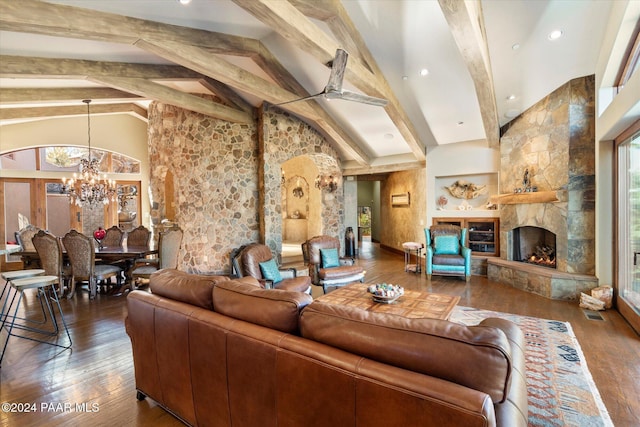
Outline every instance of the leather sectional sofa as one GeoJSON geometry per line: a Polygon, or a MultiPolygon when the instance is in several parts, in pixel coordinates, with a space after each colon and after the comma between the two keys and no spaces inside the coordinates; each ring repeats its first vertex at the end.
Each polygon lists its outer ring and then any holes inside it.
{"type": "Polygon", "coordinates": [[[127,298],[126,328],[132,343],[136,385],[139,399],[150,397],[187,424],[201,426],[367,426],[527,426],[527,397],[524,376],[524,336],[515,325],[503,319],[486,319],[478,326],[469,327],[442,320],[412,319],[327,305],[301,292],[262,289],[252,277],[231,280],[225,277],[192,275],[174,270],[163,270],[151,276],[149,291],[133,291],[127,298]]]}

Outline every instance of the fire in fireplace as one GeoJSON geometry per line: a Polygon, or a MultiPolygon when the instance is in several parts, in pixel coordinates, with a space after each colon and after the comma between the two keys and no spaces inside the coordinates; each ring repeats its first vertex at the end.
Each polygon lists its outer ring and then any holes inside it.
{"type": "Polygon", "coordinates": [[[516,228],[512,231],[513,241],[513,247],[512,260],[538,265],[551,268],[556,268],[556,254],[555,250],[556,244],[556,237],[554,233],[541,227],[526,226],[516,228]]]}

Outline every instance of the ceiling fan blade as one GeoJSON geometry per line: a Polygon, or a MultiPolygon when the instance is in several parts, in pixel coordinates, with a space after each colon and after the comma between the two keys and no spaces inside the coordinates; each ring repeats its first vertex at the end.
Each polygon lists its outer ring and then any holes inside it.
{"type": "Polygon", "coordinates": [[[336,50],[336,54],[332,62],[331,74],[330,74],[328,82],[325,88],[325,92],[332,91],[341,91],[347,62],[348,58],[348,53],[344,50],[339,48],[336,50]]]}
{"type": "Polygon", "coordinates": [[[324,91],[319,93],[305,97],[300,98],[284,102],[283,103],[273,104],[275,106],[280,106],[292,103],[309,100],[312,99],[323,96],[325,93],[324,91]]]}
{"type": "Polygon", "coordinates": [[[358,102],[371,105],[384,107],[389,102],[385,99],[373,97],[357,93],[343,90],[340,97],[336,97],[339,99],[351,101],[358,102]]]}

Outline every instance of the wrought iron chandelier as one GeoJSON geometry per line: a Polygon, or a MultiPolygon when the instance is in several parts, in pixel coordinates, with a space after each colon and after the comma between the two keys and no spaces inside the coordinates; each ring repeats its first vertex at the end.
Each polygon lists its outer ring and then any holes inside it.
{"type": "Polygon", "coordinates": [[[70,204],[75,204],[80,207],[87,205],[91,206],[97,204],[102,203],[106,205],[117,199],[117,190],[115,180],[108,180],[105,173],[101,178],[99,170],[99,160],[96,158],[92,158],[91,151],[90,105],[91,100],[86,100],[81,101],[87,104],[88,140],[88,158],[84,158],[80,159],[79,173],[74,173],[71,179],[62,178],[63,185],[62,192],[69,196],[70,204]]]}

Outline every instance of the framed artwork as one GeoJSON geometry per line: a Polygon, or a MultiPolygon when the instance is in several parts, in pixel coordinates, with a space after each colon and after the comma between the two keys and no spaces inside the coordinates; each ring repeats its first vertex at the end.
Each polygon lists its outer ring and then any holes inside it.
{"type": "Polygon", "coordinates": [[[391,195],[391,205],[394,206],[408,206],[410,203],[410,194],[411,193],[408,192],[404,193],[391,195]]]}

